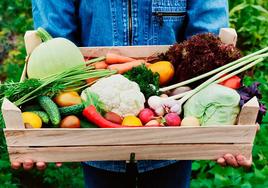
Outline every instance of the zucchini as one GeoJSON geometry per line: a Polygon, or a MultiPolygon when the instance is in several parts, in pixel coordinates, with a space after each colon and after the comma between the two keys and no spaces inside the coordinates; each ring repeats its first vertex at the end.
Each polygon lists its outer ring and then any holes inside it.
{"type": "Polygon", "coordinates": [[[77,115],[81,114],[84,109],[85,108],[83,104],[76,104],[78,105],[74,105],[66,107],[59,108],[60,114],[63,116],[73,115],[77,115]]]}
{"type": "Polygon", "coordinates": [[[49,122],[49,117],[47,113],[43,111],[28,111],[34,113],[40,117],[43,123],[48,124],[49,122]]]}
{"type": "Polygon", "coordinates": [[[60,125],[61,118],[58,107],[57,106],[48,96],[40,96],[39,98],[38,96],[38,101],[40,105],[43,109],[48,115],[51,122],[53,126],[58,127],[59,123],[60,125]]]}

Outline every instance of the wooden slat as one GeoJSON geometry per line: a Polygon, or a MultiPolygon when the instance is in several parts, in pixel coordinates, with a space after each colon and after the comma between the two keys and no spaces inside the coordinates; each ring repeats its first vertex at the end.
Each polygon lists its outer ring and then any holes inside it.
{"type": "MultiPolygon", "coordinates": [[[[23,70],[20,78],[20,82],[23,82],[26,78],[27,72],[26,74],[27,70],[27,62],[25,62],[23,70]]],[[[27,60],[26,59],[26,61],[27,61],[27,60]]]]}
{"type": "Polygon", "coordinates": [[[172,159],[180,160],[213,160],[223,156],[224,154],[229,153],[234,155],[241,154],[248,158],[251,156],[252,146],[251,144],[197,144],[192,145],[182,144],[180,145],[149,145],[141,146],[143,145],[129,146],[95,146],[73,147],[44,147],[38,148],[16,147],[8,147],[9,152],[11,161],[17,161],[22,162],[27,159],[31,159],[36,162],[38,161],[51,162],[77,162],[95,160],[103,161],[104,160],[130,160],[130,153],[135,153],[135,160],[174,160],[172,159]]]}
{"type": "Polygon", "coordinates": [[[37,31],[33,30],[29,30],[31,31],[26,31],[26,32],[24,36],[24,40],[27,56],[29,56],[32,52],[38,45],[42,43],[41,38],[37,35],[37,31]]]}
{"type": "Polygon", "coordinates": [[[253,97],[253,98],[243,105],[241,109],[240,113],[238,117],[238,125],[244,125],[255,124],[256,122],[259,110],[259,105],[257,97],[253,97]]]}
{"type": "Polygon", "coordinates": [[[11,129],[23,129],[25,128],[24,125],[21,114],[21,110],[7,99],[5,98],[4,98],[1,109],[2,111],[3,116],[5,123],[6,128],[11,129]]]}
{"type": "Polygon", "coordinates": [[[93,57],[105,56],[108,52],[116,53],[117,54],[135,58],[146,57],[148,57],[155,54],[162,53],[168,50],[170,46],[171,45],[159,45],[155,46],[124,46],[100,47],[81,47],[80,49],[82,53],[84,56],[93,57]]]}
{"type": "Polygon", "coordinates": [[[79,146],[88,145],[124,145],[147,144],[162,144],[195,143],[253,143],[256,130],[256,125],[250,125],[236,126],[233,125],[229,126],[219,126],[211,127],[213,126],[201,127],[169,127],[157,128],[153,127],[149,128],[139,128],[101,129],[97,128],[71,129],[36,129],[14,130],[10,130],[6,129],[4,130],[8,147],[9,146],[74,146],[81,145],[79,146]]]}

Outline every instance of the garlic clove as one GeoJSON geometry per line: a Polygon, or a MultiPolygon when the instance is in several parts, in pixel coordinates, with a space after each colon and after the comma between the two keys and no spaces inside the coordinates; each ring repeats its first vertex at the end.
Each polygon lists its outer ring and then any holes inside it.
{"type": "Polygon", "coordinates": [[[149,107],[153,109],[157,109],[157,108],[161,107],[162,103],[162,98],[161,98],[157,96],[152,96],[148,99],[148,103],[149,107]]]}
{"type": "Polygon", "coordinates": [[[163,116],[165,113],[165,111],[163,107],[162,106],[160,107],[156,109],[155,108],[155,113],[159,116],[163,116]]]}
{"type": "Polygon", "coordinates": [[[182,110],[181,105],[177,103],[178,104],[176,104],[170,108],[170,111],[178,114],[179,115],[180,115],[182,110]]]}

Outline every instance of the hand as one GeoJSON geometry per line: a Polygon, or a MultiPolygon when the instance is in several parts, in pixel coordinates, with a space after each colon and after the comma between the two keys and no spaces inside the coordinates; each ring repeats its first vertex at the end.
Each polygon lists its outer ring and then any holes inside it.
{"type": "MultiPolygon", "coordinates": [[[[242,155],[233,156],[232,154],[225,154],[224,156],[218,159],[217,158],[217,163],[222,166],[228,166],[237,167],[241,167],[241,166],[246,168],[250,168],[252,165],[252,157],[251,155],[250,159],[246,159],[246,157],[242,155]]],[[[256,132],[258,132],[260,129],[259,123],[258,125],[257,123],[257,128],[256,132]]]]}
{"type": "Polygon", "coordinates": [[[247,158],[242,155],[239,155],[235,156],[231,154],[225,154],[225,155],[217,160],[217,163],[222,166],[224,167],[224,166],[241,167],[241,166],[246,168],[250,168],[252,164],[252,157],[249,158],[251,159],[245,159],[247,158]]]}
{"type": "MultiPolygon", "coordinates": [[[[11,163],[11,167],[16,170],[20,168],[22,164],[24,170],[29,170],[33,168],[34,164],[35,163],[31,160],[25,160],[25,162],[23,163],[21,163],[17,161],[15,161],[11,163]]],[[[36,168],[39,170],[43,170],[46,169],[47,165],[45,162],[37,162],[36,164],[36,168]]],[[[62,163],[56,163],[56,164],[57,167],[61,167],[62,165],[62,163]]]]}

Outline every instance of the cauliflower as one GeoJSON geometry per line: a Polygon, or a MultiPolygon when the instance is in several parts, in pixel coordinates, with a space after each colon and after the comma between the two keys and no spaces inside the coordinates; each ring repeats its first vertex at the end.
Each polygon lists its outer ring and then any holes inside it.
{"type": "Polygon", "coordinates": [[[133,115],[136,116],[144,108],[145,98],[139,87],[137,83],[129,80],[123,76],[119,74],[113,75],[109,77],[100,79],[94,84],[88,88],[83,91],[81,96],[83,100],[86,99],[86,93],[91,92],[96,93],[99,97],[100,101],[102,101],[104,105],[105,109],[104,110],[108,112],[109,111],[116,113],[121,116],[133,115]]]}

